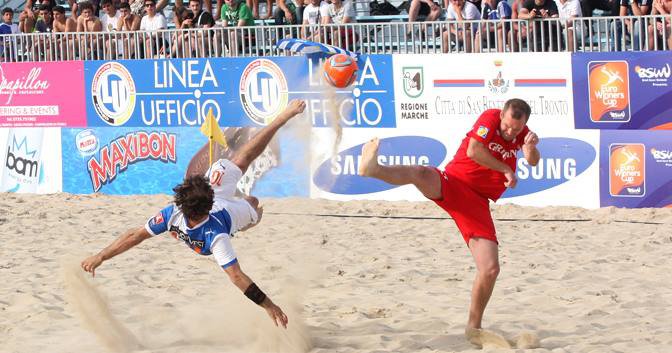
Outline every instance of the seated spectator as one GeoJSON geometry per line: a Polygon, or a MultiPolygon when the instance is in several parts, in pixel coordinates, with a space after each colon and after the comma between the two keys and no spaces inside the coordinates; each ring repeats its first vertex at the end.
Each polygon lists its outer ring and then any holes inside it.
{"type": "Polygon", "coordinates": [[[580,42],[579,38],[575,38],[575,33],[572,19],[579,17],[582,17],[582,12],[579,0],[555,0],[556,6],[557,6],[562,27],[565,34],[562,38],[567,40],[566,47],[569,52],[574,52],[574,41],[580,42]]]}
{"type": "Polygon", "coordinates": [[[480,52],[483,46],[488,50],[496,46],[498,52],[503,52],[505,43],[510,43],[510,36],[508,35],[510,28],[510,23],[497,20],[506,20],[511,19],[512,9],[506,0],[484,0],[481,15],[482,20],[498,21],[494,24],[488,23],[482,24],[476,35],[476,52],[480,52]]]}
{"type": "Polygon", "coordinates": [[[320,32],[320,25],[327,23],[329,15],[329,6],[326,1],[320,0],[310,0],[309,4],[305,6],[303,16],[303,22],[301,30],[301,36],[303,39],[310,40],[317,42],[321,41],[322,36],[320,32]]]}
{"type": "MultiPolygon", "coordinates": [[[[53,33],[61,33],[76,32],[77,28],[77,22],[73,18],[65,16],[65,9],[61,6],[55,6],[52,11],[53,17],[53,33]]],[[[62,60],[75,60],[75,44],[74,37],[70,37],[65,35],[58,35],[55,40],[55,47],[56,57],[62,60]]]]}
{"type": "MultiPolygon", "coordinates": [[[[246,3],[248,7],[252,10],[253,18],[256,19],[261,19],[260,15],[259,14],[259,0],[246,0],[246,3]]],[[[263,19],[269,19],[271,18],[273,14],[272,10],[273,6],[273,0],[266,0],[267,4],[266,11],[267,9],[266,15],[263,19]]]]}
{"type": "Polygon", "coordinates": [[[102,11],[103,13],[100,17],[101,25],[102,23],[103,32],[115,32],[121,13],[117,11],[116,6],[112,2],[112,0],[102,0],[101,5],[102,11]]]}
{"type": "MultiPolygon", "coordinates": [[[[662,23],[660,19],[656,19],[654,22],[649,24],[648,29],[648,41],[647,46],[648,50],[656,50],[654,49],[663,50],[664,33],[672,33],[671,23],[672,21],[672,16],[662,23]]],[[[652,15],[672,15],[672,0],[654,0],[653,3],[652,15]]],[[[668,39],[668,45],[667,50],[672,50],[672,35],[668,39]]]]}
{"type": "MultiPolygon", "coordinates": [[[[241,0],[226,0],[220,11],[222,23],[223,27],[251,27],[256,25],[251,10],[246,3],[241,0]]],[[[234,50],[240,50],[246,47],[251,47],[248,43],[252,43],[255,39],[254,33],[250,31],[238,30],[225,31],[224,44],[227,46],[230,53],[234,50]]]]}
{"type": "Polygon", "coordinates": [[[14,12],[11,8],[7,7],[2,10],[2,23],[0,23],[0,61],[16,61],[16,39],[9,36],[2,36],[5,35],[15,34],[19,33],[19,25],[12,23],[14,12]]]}
{"type": "Polygon", "coordinates": [[[463,47],[466,52],[471,52],[473,47],[472,43],[474,39],[474,26],[466,23],[458,23],[460,22],[472,20],[477,20],[481,17],[480,12],[477,7],[473,4],[464,0],[451,0],[447,10],[447,20],[454,22],[448,24],[448,30],[443,32],[443,42],[444,52],[448,52],[451,42],[457,43],[457,50],[463,47]]]}
{"type": "Polygon", "coordinates": [[[156,31],[158,31],[167,29],[167,22],[164,16],[156,11],[156,0],[144,0],[144,4],[146,15],[142,17],[140,25],[140,30],[145,32],[144,39],[144,58],[155,58],[164,53],[165,48],[163,34],[156,31]]]}
{"type": "Polygon", "coordinates": [[[303,14],[304,8],[302,0],[277,0],[277,8],[275,9],[274,20],[274,25],[282,25],[286,24],[297,25],[303,23],[303,14]]]}
{"type": "Polygon", "coordinates": [[[559,51],[557,38],[558,34],[554,23],[541,21],[544,19],[559,17],[558,9],[553,0],[525,0],[520,10],[519,15],[520,19],[525,19],[533,21],[532,38],[531,44],[533,45],[532,51],[547,51],[550,45],[552,51],[559,51]]]}
{"type": "MultiPolygon", "coordinates": [[[[408,22],[410,23],[417,22],[419,15],[424,17],[427,22],[435,21],[441,16],[442,10],[438,3],[434,2],[431,0],[411,0],[410,6],[408,10],[408,22]]],[[[410,27],[408,33],[409,37],[412,30],[413,32],[413,27],[410,27]]],[[[448,9],[448,1],[444,0],[445,2],[444,6],[448,9]]]]}
{"type": "MultiPolygon", "coordinates": [[[[141,25],[141,17],[132,13],[128,2],[120,2],[118,11],[120,14],[116,28],[118,32],[135,32],[139,30],[141,25]]],[[[136,57],[136,51],[134,37],[129,33],[121,33],[120,37],[117,41],[118,50],[117,51],[123,59],[130,59],[136,57]]]]}
{"type": "MultiPolygon", "coordinates": [[[[88,2],[83,2],[78,5],[81,11],[81,15],[77,19],[77,32],[89,32],[91,33],[102,32],[102,23],[94,14],[94,8],[92,4],[88,2]]],[[[98,35],[79,35],[79,55],[81,60],[92,59],[100,59],[101,57],[102,41],[98,35]]]]}
{"type": "MultiPolygon", "coordinates": [[[[328,7],[328,15],[326,23],[332,23],[338,25],[342,25],[356,22],[356,14],[352,0],[332,0],[328,7]]],[[[331,40],[333,45],[349,49],[353,49],[356,39],[356,34],[351,26],[348,28],[340,26],[331,29],[331,40]]]]}
{"type": "MultiPolygon", "coordinates": [[[[171,53],[173,57],[193,57],[194,55],[201,56],[209,56],[205,51],[211,47],[211,42],[212,36],[201,31],[189,31],[186,33],[178,33],[173,44],[173,49],[175,52],[171,53]]],[[[208,29],[214,27],[215,22],[210,12],[203,10],[201,0],[189,0],[189,6],[190,12],[187,13],[182,21],[180,29],[208,29]]]]}

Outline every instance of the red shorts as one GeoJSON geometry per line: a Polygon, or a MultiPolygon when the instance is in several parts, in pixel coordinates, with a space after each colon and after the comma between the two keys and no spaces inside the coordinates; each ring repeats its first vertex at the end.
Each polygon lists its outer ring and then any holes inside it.
{"type": "Polygon", "coordinates": [[[450,176],[437,169],[435,170],[440,174],[441,182],[441,199],[432,200],[452,217],[468,246],[470,238],[484,238],[493,241],[498,244],[496,233],[489,207],[489,200],[477,193],[471,188],[458,179],[450,176]]]}

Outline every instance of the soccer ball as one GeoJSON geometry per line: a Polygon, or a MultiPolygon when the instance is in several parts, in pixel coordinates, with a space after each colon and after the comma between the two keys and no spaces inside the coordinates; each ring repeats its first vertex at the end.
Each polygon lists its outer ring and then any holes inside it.
{"type": "Polygon", "coordinates": [[[324,76],[327,82],[338,88],[343,88],[347,87],[353,83],[357,76],[358,66],[356,61],[351,57],[345,54],[335,54],[327,59],[324,65],[324,76]]]}

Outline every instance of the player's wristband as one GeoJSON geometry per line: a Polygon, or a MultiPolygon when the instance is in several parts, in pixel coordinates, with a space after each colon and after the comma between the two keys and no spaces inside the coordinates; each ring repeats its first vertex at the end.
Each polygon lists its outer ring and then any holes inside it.
{"type": "Polygon", "coordinates": [[[261,305],[266,298],[266,296],[264,292],[260,289],[258,287],[255,283],[251,283],[245,291],[244,293],[246,297],[247,297],[257,305],[261,305]]]}

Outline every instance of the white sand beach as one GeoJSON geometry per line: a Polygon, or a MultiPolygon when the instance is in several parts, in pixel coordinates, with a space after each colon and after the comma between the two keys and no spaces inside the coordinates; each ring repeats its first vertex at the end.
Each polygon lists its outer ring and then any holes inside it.
{"type": "MultiPolygon", "coordinates": [[[[233,242],[243,269],[289,314],[289,330],[275,328],[264,312],[244,297],[211,258],[198,255],[168,235],[149,240],[100,266],[94,279],[77,269],[82,257],[97,252],[125,230],[142,224],[170,200],[170,196],[38,195],[0,194],[0,224],[3,230],[0,251],[0,352],[321,352],[476,352],[481,350],[463,339],[474,267],[470,254],[452,221],[433,203],[355,201],[347,202],[301,199],[262,200],[266,212],[260,226],[236,235],[233,242]],[[351,217],[313,215],[347,215],[351,217]]],[[[672,209],[586,209],[563,207],[532,208],[508,205],[494,207],[501,248],[501,273],[483,322],[485,327],[514,342],[521,333],[537,339],[536,348],[516,352],[672,352],[672,209]]],[[[515,350],[486,346],[486,351],[509,352],[515,350]]]]}

